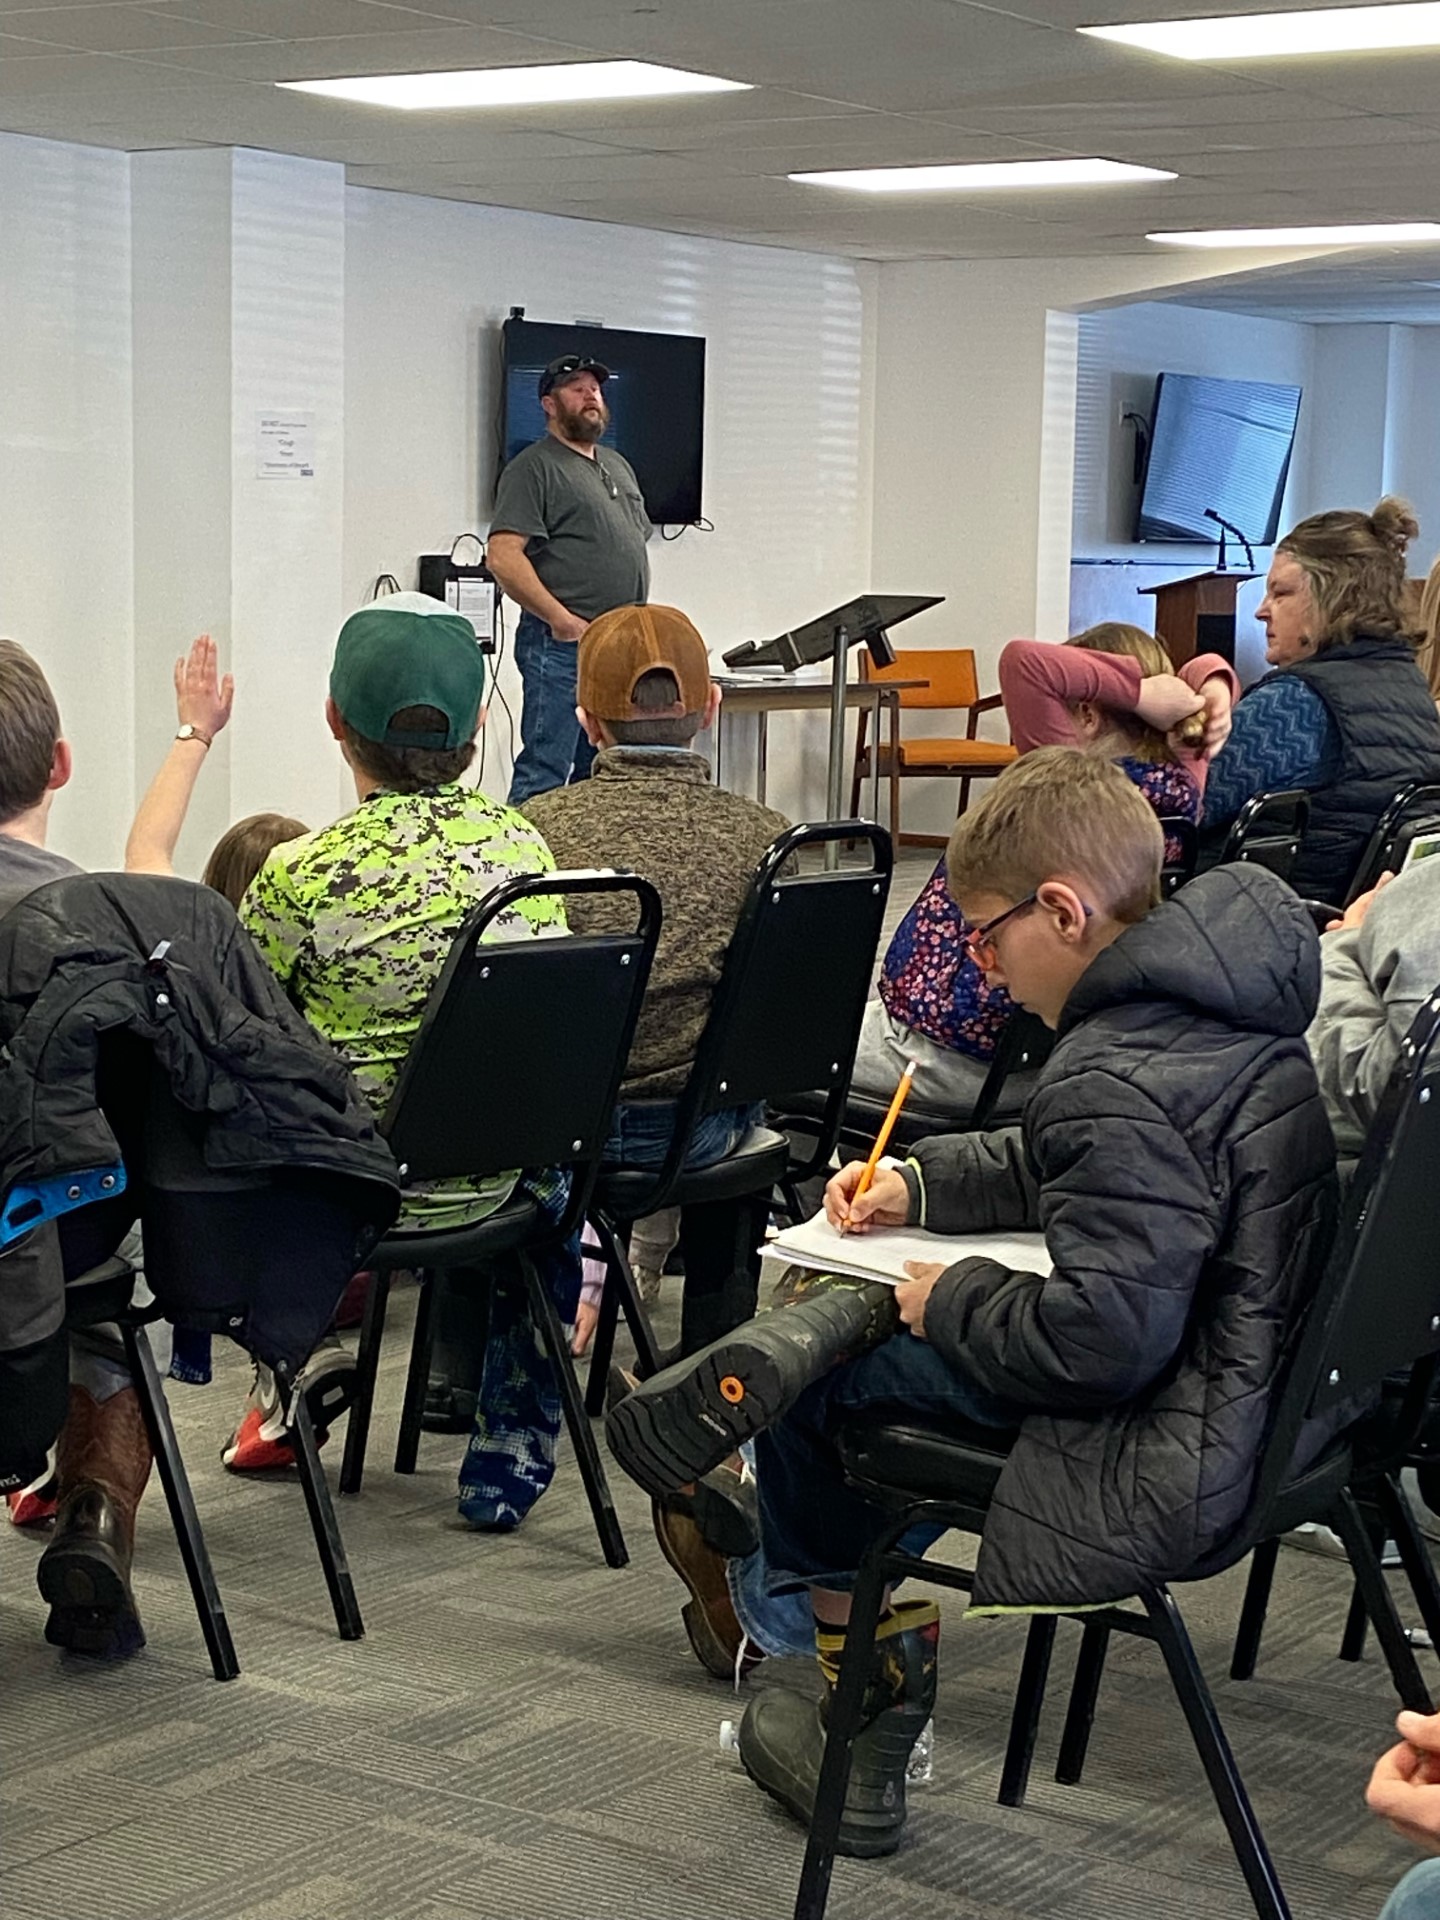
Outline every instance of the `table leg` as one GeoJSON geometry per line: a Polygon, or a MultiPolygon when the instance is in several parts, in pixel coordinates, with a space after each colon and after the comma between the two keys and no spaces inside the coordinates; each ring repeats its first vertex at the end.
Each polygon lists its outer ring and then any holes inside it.
{"type": "Polygon", "coordinates": [[[898,692],[892,690],[889,697],[890,740],[890,828],[893,845],[898,848],[900,837],[900,728],[899,724],[900,708],[900,697],[898,692]]]}
{"type": "Polygon", "coordinates": [[[878,824],[880,815],[881,768],[881,756],[879,748],[882,719],[882,708],[886,703],[884,694],[877,689],[874,705],[871,715],[872,749],[871,802],[871,818],[878,824]]]}

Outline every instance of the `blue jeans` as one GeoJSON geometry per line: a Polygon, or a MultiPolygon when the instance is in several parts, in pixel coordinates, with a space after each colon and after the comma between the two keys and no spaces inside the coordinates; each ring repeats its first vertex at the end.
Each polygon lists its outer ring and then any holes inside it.
{"type": "MultiPolygon", "coordinates": [[[[503,1532],[517,1527],[552,1481],[564,1412],[554,1368],[534,1326],[522,1277],[509,1263],[489,1278],[488,1328],[473,1431],[459,1472],[459,1510],[471,1526],[503,1532]]],[[[567,1339],[574,1325],[581,1278],[578,1231],[536,1256],[537,1270],[554,1303],[567,1339]]],[[[569,1194],[569,1177],[547,1170],[526,1174],[522,1187],[551,1220],[559,1220],[569,1194]]]]}
{"type": "MultiPolygon", "coordinates": [[[[758,1297],[759,1249],[768,1210],[768,1195],[748,1195],[733,1199],[687,1203],[681,1210],[680,1243],[685,1265],[679,1357],[685,1357],[721,1337],[753,1315],[758,1297]]],[[[603,1158],[629,1165],[656,1168],[663,1163],[672,1138],[677,1102],[671,1101],[625,1103],[617,1107],[603,1158]]],[[[685,1165],[694,1169],[709,1166],[726,1157],[763,1118],[763,1106],[727,1109],[704,1117],[697,1127],[685,1165]]]]}
{"type": "Polygon", "coordinates": [[[519,808],[532,795],[548,791],[588,776],[594,752],[575,718],[578,644],[556,640],[547,624],[525,611],[517,625],[514,656],[524,686],[521,719],[522,748],[513,769],[508,803],[519,808]]]}
{"type": "Polygon", "coordinates": [[[1440,1859],[1429,1859],[1412,1868],[1392,1892],[1378,1920],[1440,1920],[1440,1859]]]}
{"type": "MultiPolygon", "coordinates": [[[[890,1411],[994,1431],[1015,1428],[1022,1414],[952,1370],[927,1342],[905,1332],[821,1377],[804,1391],[787,1413],[755,1440],[761,1543],[757,1553],[730,1565],[730,1586],[740,1624],[758,1645],[770,1652],[792,1652],[799,1619],[795,1605],[796,1591],[812,1585],[839,1591],[851,1588],[865,1551],[888,1522],[888,1516],[847,1483],[832,1437],[859,1413],[890,1411]]],[[[906,1551],[923,1554],[944,1530],[916,1526],[903,1538],[906,1551]]]]}

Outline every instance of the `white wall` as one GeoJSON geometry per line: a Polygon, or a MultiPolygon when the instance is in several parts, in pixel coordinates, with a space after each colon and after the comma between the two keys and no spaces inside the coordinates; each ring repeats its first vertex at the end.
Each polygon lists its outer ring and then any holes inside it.
{"type": "MultiPolygon", "coordinates": [[[[347,604],[359,604],[383,570],[413,587],[418,553],[445,550],[459,531],[486,528],[493,494],[499,387],[499,326],[512,305],[534,320],[598,319],[611,326],[702,333],[708,341],[704,511],[716,530],[651,544],[654,598],[680,605],[693,616],[715,654],[819,613],[869,584],[869,327],[875,271],[852,261],[351,189],[346,238],[346,454],[344,588],[347,604]]],[[[815,811],[823,798],[823,722],[778,719],[770,730],[771,802],[793,816],[815,811]]],[[[492,703],[484,785],[502,794],[508,781],[510,738],[504,712],[492,703]]],[[[499,682],[518,716],[518,679],[508,666],[499,682]]]]}
{"type": "Polygon", "coordinates": [[[52,841],[58,850],[88,864],[116,863],[133,803],[132,755],[133,687],[129,170],[123,154],[10,137],[0,139],[0,232],[5,238],[0,292],[0,632],[20,641],[41,660],[51,678],[76,755],[76,783],[55,802],[52,841]]]}

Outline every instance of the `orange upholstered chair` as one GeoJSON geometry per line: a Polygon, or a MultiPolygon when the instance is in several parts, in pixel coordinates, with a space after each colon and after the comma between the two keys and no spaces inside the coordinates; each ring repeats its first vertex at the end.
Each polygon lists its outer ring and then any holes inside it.
{"type": "MultiPolygon", "coordinates": [[[[871,680],[923,681],[927,684],[897,693],[899,709],[951,711],[967,715],[964,737],[900,737],[898,717],[892,706],[889,742],[877,742],[881,774],[890,780],[891,834],[899,838],[899,781],[906,776],[954,777],[959,780],[957,815],[967,808],[972,780],[997,776],[1018,756],[1015,746],[977,738],[978,717],[1003,706],[999,693],[980,698],[973,650],[955,649],[897,649],[893,666],[876,669],[865,654],[861,659],[862,677],[871,680]]],[[[851,813],[858,816],[862,782],[871,775],[873,749],[867,741],[868,711],[859,711],[851,813]]]]}

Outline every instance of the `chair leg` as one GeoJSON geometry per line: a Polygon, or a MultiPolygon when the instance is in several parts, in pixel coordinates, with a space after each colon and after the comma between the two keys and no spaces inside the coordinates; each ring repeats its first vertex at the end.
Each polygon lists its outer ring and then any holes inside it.
{"type": "Polygon", "coordinates": [[[377,1269],[372,1275],[366,1297],[357,1355],[357,1374],[354,1399],[347,1418],[346,1436],[338,1485],[341,1494],[356,1494],[360,1490],[373,1405],[391,1276],[388,1270],[377,1269]]]}
{"type": "Polygon", "coordinates": [[[239,1675],[239,1664],[165,1396],[144,1325],[121,1319],[120,1328],[126,1357],[137,1386],[140,1406],[216,1681],[227,1681],[239,1675]]]}
{"type": "Polygon", "coordinates": [[[1017,1808],[1024,1804],[1043,1705],[1057,1623],[1053,1615],[1033,1615],[1028,1631],[1012,1713],[1010,1730],[997,1800],[1000,1805],[1017,1808]]]}
{"type": "Polygon", "coordinates": [[[1332,1521],[1347,1549],[1365,1608],[1374,1627],[1402,1707],[1428,1715],[1436,1709],[1424,1682],[1383,1573],[1378,1552],[1352,1492],[1343,1491],[1332,1513],[1332,1521]]]}
{"type": "Polygon", "coordinates": [[[885,1553],[894,1529],[868,1550],[851,1597],[851,1609],[838,1679],[829,1707],[826,1737],[793,1920],[823,1920],[851,1765],[852,1745],[860,1727],[878,1623],[886,1589],[885,1553]]]}
{"type": "Polygon", "coordinates": [[[604,1557],[610,1567],[618,1569],[628,1564],[628,1553],[591,1424],[587,1417],[568,1344],[553,1301],[532,1260],[522,1253],[518,1256],[536,1329],[553,1367],[561,1395],[566,1423],[572,1440],[604,1557]]]}
{"type": "MultiPolygon", "coordinates": [[[[1369,1621],[1364,1596],[1358,1581],[1353,1588],[1338,1655],[1344,1661],[1358,1663],[1363,1657],[1369,1621]]],[[[1373,1507],[1361,1508],[1361,1515],[1374,1552],[1378,1556],[1382,1553],[1384,1541],[1384,1527],[1378,1511],[1373,1507]]]]}
{"type": "Polygon", "coordinates": [[[620,1314],[621,1290],[616,1277],[620,1260],[624,1257],[616,1236],[607,1227],[597,1225],[596,1229],[606,1270],[597,1324],[591,1347],[585,1401],[586,1414],[594,1419],[604,1412],[606,1386],[613,1359],[615,1338],[620,1314]]]}
{"type": "Polygon", "coordinates": [[[1151,1588],[1141,1596],[1223,1822],[1260,1920],[1291,1920],[1290,1911],[1262,1833],[1178,1607],[1168,1590],[1151,1588]]]}
{"type": "Polygon", "coordinates": [[[436,1319],[438,1289],[450,1284],[448,1275],[423,1269],[418,1276],[419,1292],[394,1460],[394,1472],[412,1475],[416,1469],[436,1319]]]}
{"type": "Polygon", "coordinates": [[[1110,1637],[1110,1629],[1097,1620],[1085,1624],[1064,1725],[1055,1776],[1060,1784],[1073,1786],[1081,1783],[1110,1637]]]}
{"type": "Polygon", "coordinates": [[[293,1379],[278,1366],[275,1375],[283,1412],[295,1452],[296,1464],[311,1527],[341,1639],[352,1642],[363,1637],[364,1628],[348,1565],[348,1561],[320,1457],[309,1409],[302,1394],[295,1393],[293,1379]]]}
{"type": "Polygon", "coordinates": [[[1253,1552],[1230,1668],[1231,1678],[1241,1682],[1251,1679],[1254,1674],[1281,1542],[1277,1538],[1260,1543],[1253,1552]]]}
{"type": "Polygon", "coordinates": [[[1440,1648],[1440,1586],[1431,1557],[1406,1494],[1393,1478],[1388,1477],[1379,1490],[1379,1507],[1399,1550],[1411,1592],[1433,1647],[1440,1648]]]}

